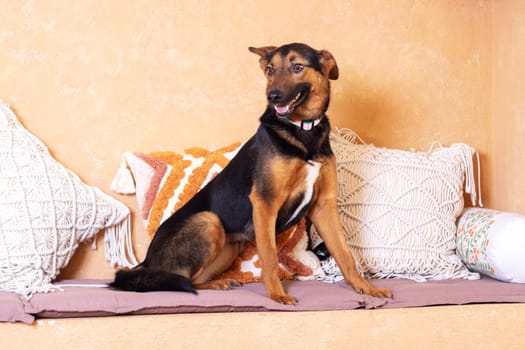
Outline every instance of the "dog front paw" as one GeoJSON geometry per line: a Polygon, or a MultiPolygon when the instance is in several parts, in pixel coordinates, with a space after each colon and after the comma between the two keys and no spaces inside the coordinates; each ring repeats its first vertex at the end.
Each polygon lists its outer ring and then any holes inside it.
{"type": "Polygon", "coordinates": [[[358,293],[380,298],[392,298],[393,294],[390,290],[383,288],[378,288],[374,287],[367,281],[359,277],[354,283],[348,282],[354,289],[358,293]]]}
{"type": "Polygon", "coordinates": [[[369,291],[364,293],[375,297],[382,298],[387,298],[391,299],[393,298],[393,294],[390,290],[383,288],[379,288],[371,287],[369,291]]]}
{"type": "Polygon", "coordinates": [[[270,298],[273,300],[282,304],[289,305],[294,305],[298,302],[296,298],[290,295],[285,294],[283,295],[270,295],[270,298]]]}

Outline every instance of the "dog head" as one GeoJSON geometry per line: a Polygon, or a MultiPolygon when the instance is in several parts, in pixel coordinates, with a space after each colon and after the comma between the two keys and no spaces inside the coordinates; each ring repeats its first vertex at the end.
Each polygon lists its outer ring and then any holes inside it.
{"type": "Polygon", "coordinates": [[[280,47],[270,46],[257,48],[249,47],[250,51],[260,56],[260,65],[265,74],[267,81],[266,95],[269,106],[274,108],[276,115],[281,118],[286,118],[293,121],[311,120],[321,116],[327,110],[330,98],[330,86],[329,79],[334,80],[338,78],[338,68],[335,60],[331,53],[325,50],[316,50],[304,44],[298,43],[292,43],[280,47]]]}

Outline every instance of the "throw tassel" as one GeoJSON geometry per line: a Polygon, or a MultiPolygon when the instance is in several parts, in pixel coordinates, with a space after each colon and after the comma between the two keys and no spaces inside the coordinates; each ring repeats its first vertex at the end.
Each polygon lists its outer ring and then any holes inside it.
{"type": "MultiPolygon", "coordinates": [[[[463,163],[465,168],[465,193],[470,195],[472,205],[475,206],[478,201],[479,206],[483,207],[481,195],[481,173],[479,152],[474,148],[462,143],[454,144],[450,147],[455,147],[460,149],[463,163]],[[477,167],[477,187],[476,185],[473,161],[473,156],[476,155],[477,167]]],[[[433,142],[429,148],[428,153],[430,153],[440,149],[443,146],[438,142],[433,142]]]]}
{"type": "Polygon", "coordinates": [[[128,214],[120,223],[108,228],[106,228],[104,236],[104,247],[106,260],[113,266],[126,267],[133,267],[139,263],[134,255],[132,244],[130,225],[130,217],[128,214]]]}
{"type": "Polygon", "coordinates": [[[479,153],[476,148],[475,153],[477,161],[477,169],[478,175],[477,173],[478,178],[478,182],[477,184],[478,186],[479,198],[478,202],[480,207],[484,207],[481,196],[481,173],[480,158],[479,153]]]}
{"type": "MultiPolygon", "coordinates": [[[[131,236],[131,218],[129,208],[117,201],[114,203],[119,207],[119,211],[115,211],[115,217],[112,226],[105,228],[104,241],[105,259],[113,266],[126,267],[132,267],[138,264],[138,262],[134,254],[131,236]]],[[[96,237],[94,237],[92,243],[92,249],[96,250],[96,237]]],[[[99,190],[99,195],[112,199],[111,197],[99,190]]]]}
{"type": "Polygon", "coordinates": [[[478,153],[477,149],[471,147],[465,144],[454,144],[453,147],[459,147],[462,152],[463,160],[466,171],[465,172],[465,192],[470,194],[472,206],[476,206],[476,201],[478,202],[480,207],[483,207],[481,196],[481,182],[480,177],[481,177],[479,153],[478,153]],[[477,161],[477,175],[478,179],[477,184],[477,192],[476,189],[476,184],[474,171],[473,158],[475,154],[477,161]]]}
{"type": "Polygon", "coordinates": [[[126,159],[126,153],[122,157],[122,162],[111,184],[111,190],[117,193],[129,195],[130,194],[135,194],[136,190],[134,180],[130,170],[129,171],[128,165],[126,159]]]}

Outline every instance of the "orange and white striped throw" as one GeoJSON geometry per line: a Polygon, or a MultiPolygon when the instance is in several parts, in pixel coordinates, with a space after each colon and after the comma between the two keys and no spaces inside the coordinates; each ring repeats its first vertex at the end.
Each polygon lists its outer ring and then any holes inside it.
{"type": "MultiPolygon", "coordinates": [[[[122,163],[111,185],[112,190],[121,194],[135,194],[142,219],[148,234],[152,239],[159,225],[190,199],[227,165],[240,148],[240,142],[236,143],[214,150],[210,150],[200,147],[189,148],[180,153],[171,151],[144,153],[124,152],[122,163]]],[[[279,235],[277,240],[280,268],[280,278],[285,279],[312,279],[324,273],[317,258],[313,252],[307,250],[308,242],[304,221],[279,235]]],[[[244,283],[260,281],[261,273],[260,265],[254,242],[246,242],[244,251],[233,264],[231,268],[221,276],[225,278],[232,278],[244,283]]]]}

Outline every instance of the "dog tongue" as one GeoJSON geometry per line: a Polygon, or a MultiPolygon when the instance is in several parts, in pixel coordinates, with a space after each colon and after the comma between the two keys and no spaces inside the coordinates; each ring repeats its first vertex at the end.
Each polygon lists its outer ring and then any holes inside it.
{"type": "Polygon", "coordinates": [[[279,106],[275,105],[274,107],[278,114],[284,114],[288,112],[289,110],[289,106],[287,105],[283,106],[279,106]]]}

